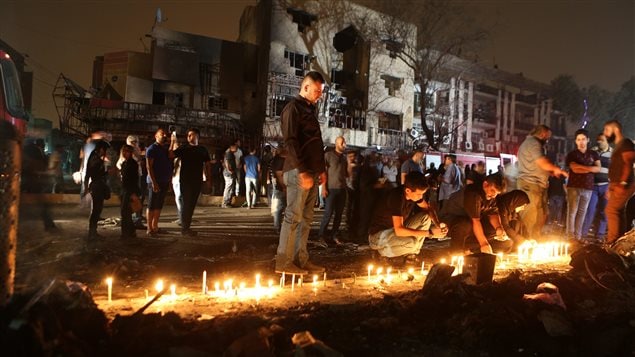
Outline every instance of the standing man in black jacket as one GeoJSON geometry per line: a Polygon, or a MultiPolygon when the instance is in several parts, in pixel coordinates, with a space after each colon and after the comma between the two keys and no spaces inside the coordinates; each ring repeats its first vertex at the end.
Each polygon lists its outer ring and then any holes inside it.
{"type": "Polygon", "coordinates": [[[314,212],[314,203],[317,197],[317,183],[320,176],[325,180],[325,166],[322,136],[316,113],[316,104],[321,97],[324,83],[322,75],[317,72],[309,72],[302,81],[299,96],[295,98],[285,106],[281,114],[281,124],[285,145],[288,151],[283,170],[283,176],[287,190],[287,204],[284,220],[282,225],[276,259],[276,272],[284,272],[294,274],[319,273],[325,269],[310,262],[307,249],[307,243],[314,212]]]}
{"type": "Polygon", "coordinates": [[[136,230],[133,222],[132,215],[133,211],[131,205],[131,200],[140,200],[141,191],[139,187],[139,166],[133,155],[135,149],[133,146],[125,144],[121,149],[120,160],[122,160],[120,165],[122,185],[121,190],[121,239],[125,239],[136,238],[136,230]]]}

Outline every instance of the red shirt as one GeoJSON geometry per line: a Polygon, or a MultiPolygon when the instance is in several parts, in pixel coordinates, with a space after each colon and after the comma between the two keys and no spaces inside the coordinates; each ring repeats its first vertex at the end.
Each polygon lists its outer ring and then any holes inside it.
{"type": "MultiPolygon", "coordinates": [[[[566,158],[566,164],[568,167],[571,162],[586,166],[593,166],[596,161],[600,160],[598,153],[588,149],[583,153],[577,149],[575,149],[568,154],[566,158]]],[[[570,171],[568,180],[567,187],[592,190],[594,186],[594,173],[588,173],[580,174],[570,171]]]]}

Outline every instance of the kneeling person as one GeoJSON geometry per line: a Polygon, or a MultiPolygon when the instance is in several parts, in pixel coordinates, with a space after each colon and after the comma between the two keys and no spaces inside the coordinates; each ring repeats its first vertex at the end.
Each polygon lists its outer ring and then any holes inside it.
{"type": "Polygon", "coordinates": [[[444,236],[443,230],[439,228],[431,228],[432,220],[428,212],[429,208],[423,197],[429,186],[424,175],[419,172],[411,172],[406,175],[404,185],[393,189],[376,202],[373,219],[369,231],[369,242],[371,249],[377,250],[380,255],[388,258],[418,254],[426,237],[435,236],[444,236]]]}
{"type": "Polygon", "coordinates": [[[504,240],[505,234],[500,218],[496,200],[496,196],[505,190],[505,180],[501,174],[497,173],[488,175],[482,183],[469,184],[451,195],[447,202],[442,208],[440,214],[440,219],[448,224],[452,250],[457,251],[473,250],[491,254],[495,251],[505,252],[510,250],[513,243],[510,239],[504,240]]]}

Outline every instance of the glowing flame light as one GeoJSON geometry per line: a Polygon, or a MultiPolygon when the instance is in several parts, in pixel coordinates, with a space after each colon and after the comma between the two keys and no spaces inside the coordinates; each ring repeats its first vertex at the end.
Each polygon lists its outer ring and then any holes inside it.
{"type": "Polygon", "coordinates": [[[531,264],[551,262],[569,258],[568,255],[569,243],[555,241],[553,242],[537,243],[538,242],[531,240],[523,242],[518,248],[518,262],[531,264]]]}

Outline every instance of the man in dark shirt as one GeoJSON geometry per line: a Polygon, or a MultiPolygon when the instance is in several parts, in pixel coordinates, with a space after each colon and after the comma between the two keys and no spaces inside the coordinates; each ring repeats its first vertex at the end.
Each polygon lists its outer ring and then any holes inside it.
{"type": "Polygon", "coordinates": [[[607,227],[607,219],[604,211],[607,203],[606,196],[609,184],[608,176],[608,172],[612,150],[605,136],[601,134],[596,138],[597,146],[592,149],[598,154],[601,165],[600,171],[594,174],[594,182],[593,191],[589,203],[582,230],[583,234],[591,231],[591,227],[594,222],[597,215],[597,226],[593,231],[595,239],[602,241],[605,239],[607,227]]]}
{"type": "Polygon", "coordinates": [[[127,239],[136,238],[136,232],[132,217],[133,211],[131,207],[131,200],[138,200],[140,204],[139,196],[141,192],[139,188],[139,166],[137,162],[133,157],[134,147],[130,145],[124,144],[121,149],[120,160],[124,160],[120,164],[120,170],[122,183],[121,188],[121,205],[120,209],[121,217],[121,239],[127,239]]]}
{"type": "Polygon", "coordinates": [[[616,120],[611,120],[604,125],[604,135],[610,143],[615,143],[615,147],[612,155],[608,173],[609,181],[608,203],[605,210],[608,223],[608,230],[605,244],[612,245],[627,229],[625,214],[625,208],[626,204],[635,191],[635,185],[633,171],[633,165],[635,161],[635,148],[632,140],[623,136],[621,123],[616,120]]]}
{"type": "Polygon", "coordinates": [[[107,173],[105,168],[104,159],[106,157],[107,149],[111,146],[105,141],[100,140],[95,143],[94,149],[89,156],[86,165],[86,173],[84,181],[84,192],[90,192],[92,200],[91,208],[91,212],[89,220],[89,226],[88,239],[104,238],[97,233],[97,224],[103,209],[104,200],[110,199],[110,189],[107,184],[107,173]]]}
{"type": "Polygon", "coordinates": [[[346,142],[343,136],[338,136],[335,141],[335,147],[333,151],[328,151],[325,155],[325,161],[327,177],[325,182],[322,183],[322,195],[326,198],[325,209],[320,226],[319,235],[326,243],[336,245],[340,243],[336,236],[339,230],[340,224],[346,201],[347,194],[346,190],[347,160],[344,154],[346,147],[346,142]],[[334,216],[332,230],[329,236],[326,235],[328,225],[332,216],[334,216]]]}
{"type": "Polygon", "coordinates": [[[567,235],[578,240],[586,236],[586,232],[583,233],[582,228],[586,214],[587,208],[593,191],[594,179],[594,173],[599,172],[601,168],[599,156],[596,152],[588,149],[588,132],[584,129],[578,129],[574,135],[576,148],[567,155],[565,162],[570,168],[569,178],[567,184],[567,235]]]}
{"type": "Polygon", "coordinates": [[[441,210],[440,219],[449,225],[449,235],[452,239],[451,244],[452,249],[456,251],[473,250],[479,250],[484,253],[493,253],[492,244],[497,245],[496,250],[509,250],[512,245],[512,240],[504,240],[505,232],[501,223],[495,198],[501,192],[505,191],[505,178],[499,173],[488,175],[481,185],[475,184],[466,186],[451,195],[441,210]],[[482,219],[488,219],[493,231],[489,232],[484,229],[482,219]]]}
{"type": "Polygon", "coordinates": [[[444,236],[446,232],[439,227],[432,228],[432,220],[429,214],[429,207],[423,197],[428,188],[427,180],[422,173],[414,171],[406,175],[403,186],[394,188],[389,191],[381,198],[376,201],[373,219],[370,224],[368,237],[370,248],[375,250],[382,256],[390,258],[418,254],[426,237],[435,236],[444,236]]]}
{"type": "MultiPolygon", "coordinates": [[[[182,235],[192,236],[196,236],[197,232],[190,229],[193,214],[198,198],[200,194],[203,181],[203,168],[205,171],[206,185],[211,188],[211,173],[210,156],[206,148],[198,144],[200,135],[199,129],[192,128],[187,131],[187,144],[172,151],[174,156],[180,158],[180,188],[183,201],[181,216],[182,235]]],[[[172,135],[172,141],[171,148],[176,147],[176,135],[172,135]]]]}
{"type": "Polygon", "coordinates": [[[234,143],[225,151],[223,161],[223,175],[225,183],[222,207],[225,208],[231,207],[231,202],[234,192],[236,186],[237,174],[237,167],[236,163],[235,154],[237,151],[237,145],[234,143]]]}
{"type": "Polygon", "coordinates": [[[148,188],[147,231],[148,235],[152,236],[156,236],[159,232],[158,222],[168,188],[170,184],[172,176],[172,159],[169,146],[167,148],[167,136],[164,130],[160,128],[155,132],[155,142],[146,149],[146,164],[148,172],[147,178],[148,188]]]}
{"type": "Polygon", "coordinates": [[[423,169],[421,165],[422,160],[426,157],[422,150],[418,149],[415,149],[411,157],[407,160],[402,163],[400,170],[400,183],[403,185],[405,182],[405,178],[408,173],[413,172],[418,172],[423,173],[423,169]]]}
{"type": "Polygon", "coordinates": [[[281,114],[281,124],[285,145],[288,152],[284,165],[284,179],[287,189],[287,206],[281,230],[279,244],[277,251],[275,271],[282,272],[300,274],[323,272],[324,268],[310,262],[307,247],[307,243],[314,212],[314,203],[317,197],[317,184],[319,175],[325,180],[324,174],[325,170],[323,146],[320,127],[316,114],[316,109],[315,105],[321,97],[324,81],[322,75],[317,72],[309,72],[304,78],[301,84],[299,96],[295,98],[285,106],[281,114]]]}

